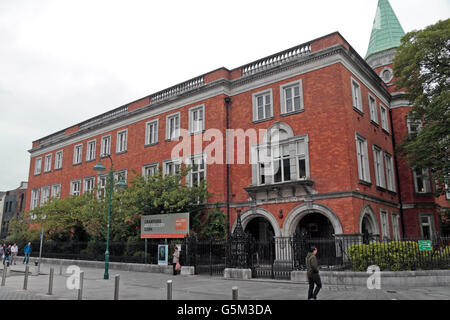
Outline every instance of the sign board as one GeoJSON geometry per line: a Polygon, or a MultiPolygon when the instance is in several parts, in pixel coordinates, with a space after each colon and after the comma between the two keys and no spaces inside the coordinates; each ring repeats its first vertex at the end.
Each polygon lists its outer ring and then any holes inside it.
{"type": "Polygon", "coordinates": [[[141,238],[183,238],[189,234],[189,213],[174,213],[172,214],[149,215],[141,217],[141,238]]]}
{"type": "Polygon", "coordinates": [[[158,265],[168,265],[168,256],[169,252],[168,249],[168,245],[158,245],[158,265]]]}
{"type": "Polygon", "coordinates": [[[421,251],[428,251],[432,250],[431,240],[418,240],[418,244],[420,252],[421,251]]]}

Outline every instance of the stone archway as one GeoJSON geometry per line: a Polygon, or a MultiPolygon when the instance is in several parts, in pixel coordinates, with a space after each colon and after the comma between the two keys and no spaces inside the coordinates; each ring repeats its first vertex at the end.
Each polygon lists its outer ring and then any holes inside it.
{"type": "Polygon", "coordinates": [[[379,227],[376,216],[372,209],[370,205],[367,205],[362,208],[360,215],[359,224],[359,230],[360,232],[363,236],[363,240],[364,242],[368,242],[371,238],[375,237],[379,237],[380,234],[379,227]]]}
{"type": "MultiPolygon", "coordinates": [[[[280,237],[281,235],[281,230],[278,222],[271,212],[261,208],[251,208],[241,213],[241,223],[244,230],[246,230],[247,225],[254,219],[257,218],[262,218],[266,220],[270,225],[273,229],[274,237],[280,237]]],[[[235,221],[232,228],[233,233],[236,226],[236,222],[238,221],[235,221]]]]}

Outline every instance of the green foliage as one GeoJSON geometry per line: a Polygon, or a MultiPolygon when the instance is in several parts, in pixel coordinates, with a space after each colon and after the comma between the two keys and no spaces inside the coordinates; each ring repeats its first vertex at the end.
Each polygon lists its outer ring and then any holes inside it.
{"type": "Polygon", "coordinates": [[[36,241],[40,240],[40,231],[35,229],[30,229],[29,224],[24,221],[21,217],[14,216],[10,221],[8,231],[8,235],[4,241],[7,243],[17,243],[17,244],[36,241]]]}
{"type": "Polygon", "coordinates": [[[196,233],[196,236],[200,239],[205,239],[211,237],[216,240],[224,240],[226,236],[226,216],[223,211],[220,210],[216,204],[216,207],[205,212],[197,212],[192,218],[192,226],[196,233]]]}
{"type": "Polygon", "coordinates": [[[381,270],[399,271],[425,269],[432,269],[436,267],[446,269],[450,267],[450,246],[443,247],[437,250],[425,251],[419,251],[418,243],[415,241],[393,241],[388,243],[380,243],[376,242],[368,244],[361,244],[353,245],[348,248],[347,254],[351,261],[352,267],[354,271],[366,271],[368,266],[373,265],[379,266],[381,270]]]}
{"type": "Polygon", "coordinates": [[[406,98],[413,104],[408,116],[408,120],[421,120],[424,128],[417,134],[412,134],[404,138],[398,150],[402,156],[406,158],[411,167],[431,169],[431,181],[436,181],[436,196],[443,194],[445,190],[445,183],[449,184],[450,162],[450,89],[450,18],[430,26],[422,30],[409,32],[402,39],[401,45],[397,48],[397,52],[394,61],[394,72],[396,79],[395,85],[399,88],[406,88],[406,98]]]}

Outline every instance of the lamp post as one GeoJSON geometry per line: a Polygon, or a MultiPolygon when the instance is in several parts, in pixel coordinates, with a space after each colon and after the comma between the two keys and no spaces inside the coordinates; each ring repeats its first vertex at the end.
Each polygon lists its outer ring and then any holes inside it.
{"type": "MultiPolygon", "coordinates": [[[[113,175],[113,163],[112,159],[109,154],[104,154],[99,157],[105,157],[107,156],[110,160],[111,164],[109,172],[108,181],[108,200],[107,223],[107,230],[105,258],[105,266],[104,279],[109,279],[109,245],[110,231],[111,209],[111,199],[112,195],[114,178],[113,175]]],[[[93,168],[95,172],[99,175],[106,170],[100,159],[100,161],[93,168]]],[[[121,189],[127,186],[126,182],[120,180],[115,186],[121,189]]]]}

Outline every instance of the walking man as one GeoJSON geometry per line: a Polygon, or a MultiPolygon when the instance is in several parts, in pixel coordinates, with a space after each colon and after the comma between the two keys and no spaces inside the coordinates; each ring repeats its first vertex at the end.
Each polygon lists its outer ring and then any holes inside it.
{"type": "Polygon", "coordinates": [[[11,265],[16,265],[15,259],[18,253],[18,247],[15,242],[11,248],[11,265]]]}
{"type": "Polygon", "coordinates": [[[318,264],[316,256],[317,252],[317,248],[314,246],[312,246],[306,258],[307,276],[309,284],[308,296],[308,300],[316,300],[319,292],[322,286],[321,281],[319,274],[318,264]]]}
{"type": "Polygon", "coordinates": [[[4,266],[6,259],[7,261],[7,266],[11,265],[10,264],[11,247],[11,245],[8,245],[8,247],[4,248],[4,253],[3,264],[4,266]]]}
{"type": "Polygon", "coordinates": [[[24,257],[23,264],[28,264],[30,255],[32,250],[31,246],[31,242],[28,242],[27,246],[24,249],[24,257]]]}

